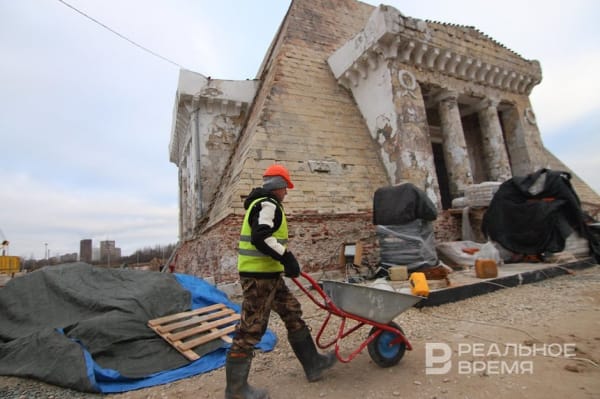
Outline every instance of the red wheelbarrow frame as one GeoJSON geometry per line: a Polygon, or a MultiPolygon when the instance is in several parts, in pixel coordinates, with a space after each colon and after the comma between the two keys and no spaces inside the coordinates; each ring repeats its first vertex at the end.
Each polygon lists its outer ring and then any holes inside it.
{"type": "Polygon", "coordinates": [[[292,278],[292,281],[320,308],[328,312],[328,314],[317,334],[315,341],[318,347],[322,349],[328,348],[335,344],[335,352],[336,356],[340,362],[347,363],[354,359],[358,354],[382,333],[385,331],[393,333],[397,336],[390,343],[390,347],[400,343],[404,343],[407,350],[412,350],[412,346],[401,330],[389,325],[376,322],[345,311],[335,305],[330,297],[326,294],[317,281],[305,272],[301,272],[300,276],[307,280],[320,296],[324,302],[321,301],[312,293],[296,278],[292,278]],[[377,329],[374,333],[369,335],[365,341],[354,351],[346,358],[340,355],[340,341],[365,325],[376,327],[377,329]],[[333,314],[341,319],[337,337],[329,342],[322,343],[322,335],[330,321],[333,314]],[[346,319],[350,319],[359,323],[346,330],[346,319]]]}

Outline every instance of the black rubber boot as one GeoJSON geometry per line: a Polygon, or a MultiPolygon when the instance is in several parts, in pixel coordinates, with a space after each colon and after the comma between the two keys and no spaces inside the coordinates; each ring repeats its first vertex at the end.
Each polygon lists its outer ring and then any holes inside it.
{"type": "Polygon", "coordinates": [[[226,361],[226,382],[225,399],[269,399],[270,397],[267,390],[256,388],[249,385],[247,381],[252,360],[252,354],[244,357],[231,357],[228,353],[226,361]]]}
{"type": "Polygon", "coordinates": [[[313,382],[322,378],[323,371],[333,366],[337,360],[335,353],[331,352],[324,355],[319,354],[309,331],[308,326],[298,331],[287,335],[289,342],[296,356],[302,364],[304,371],[309,382],[313,382]]]}

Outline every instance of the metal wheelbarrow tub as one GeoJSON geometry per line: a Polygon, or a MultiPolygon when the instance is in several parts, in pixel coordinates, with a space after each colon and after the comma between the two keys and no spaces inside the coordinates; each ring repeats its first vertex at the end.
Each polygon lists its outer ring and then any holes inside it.
{"type": "Polygon", "coordinates": [[[419,296],[363,286],[356,285],[337,281],[325,280],[321,280],[323,291],[329,296],[334,304],[344,311],[381,324],[387,324],[405,310],[413,306],[424,298],[419,296]]]}

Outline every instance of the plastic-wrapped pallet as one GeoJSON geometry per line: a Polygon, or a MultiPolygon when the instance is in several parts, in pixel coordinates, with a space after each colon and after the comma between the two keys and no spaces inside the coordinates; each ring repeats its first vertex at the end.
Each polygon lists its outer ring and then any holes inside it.
{"type": "Polygon", "coordinates": [[[431,222],[420,219],[413,220],[415,221],[400,225],[376,225],[376,232],[380,248],[380,260],[382,265],[387,268],[392,265],[404,265],[411,271],[424,266],[435,266],[438,262],[433,227],[431,222]]]}

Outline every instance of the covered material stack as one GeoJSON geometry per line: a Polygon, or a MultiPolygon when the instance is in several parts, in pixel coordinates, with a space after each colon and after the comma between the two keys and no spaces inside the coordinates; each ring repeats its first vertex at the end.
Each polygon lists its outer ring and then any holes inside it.
{"type": "Polygon", "coordinates": [[[406,183],[377,189],[374,195],[373,206],[373,222],[376,226],[376,231],[380,249],[380,264],[386,269],[394,265],[404,265],[411,271],[437,265],[438,261],[432,222],[437,218],[437,211],[434,204],[423,191],[410,183],[406,183]]]}
{"type": "Polygon", "coordinates": [[[600,245],[597,238],[592,233],[590,227],[585,221],[585,217],[578,197],[571,184],[571,175],[566,172],[541,169],[536,172],[522,177],[513,177],[502,184],[494,196],[483,218],[482,230],[485,235],[513,253],[519,255],[533,255],[542,257],[547,254],[564,251],[567,238],[575,231],[582,237],[588,240],[591,255],[595,257],[596,261],[600,260],[600,245]]]}
{"type": "MultiPolygon", "coordinates": [[[[188,360],[146,325],[149,320],[184,311],[220,304],[239,312],[239,306],[228,299],[227,295],[199,278],[186,275],[122,269],[111,269],[95,267],[85,263],[73,263],[43,268],[11,280],[0,292],[0,375],[32,378],[80,391],[110,393],[127,391],[170,382],[215,369],[223,365],[228,344],[220,339],[194,350],[198,352],[198,360],[188,360]]],[[[265,350],[273,349],[276,337],[268,330],[258,347],[265,350]]]]}

